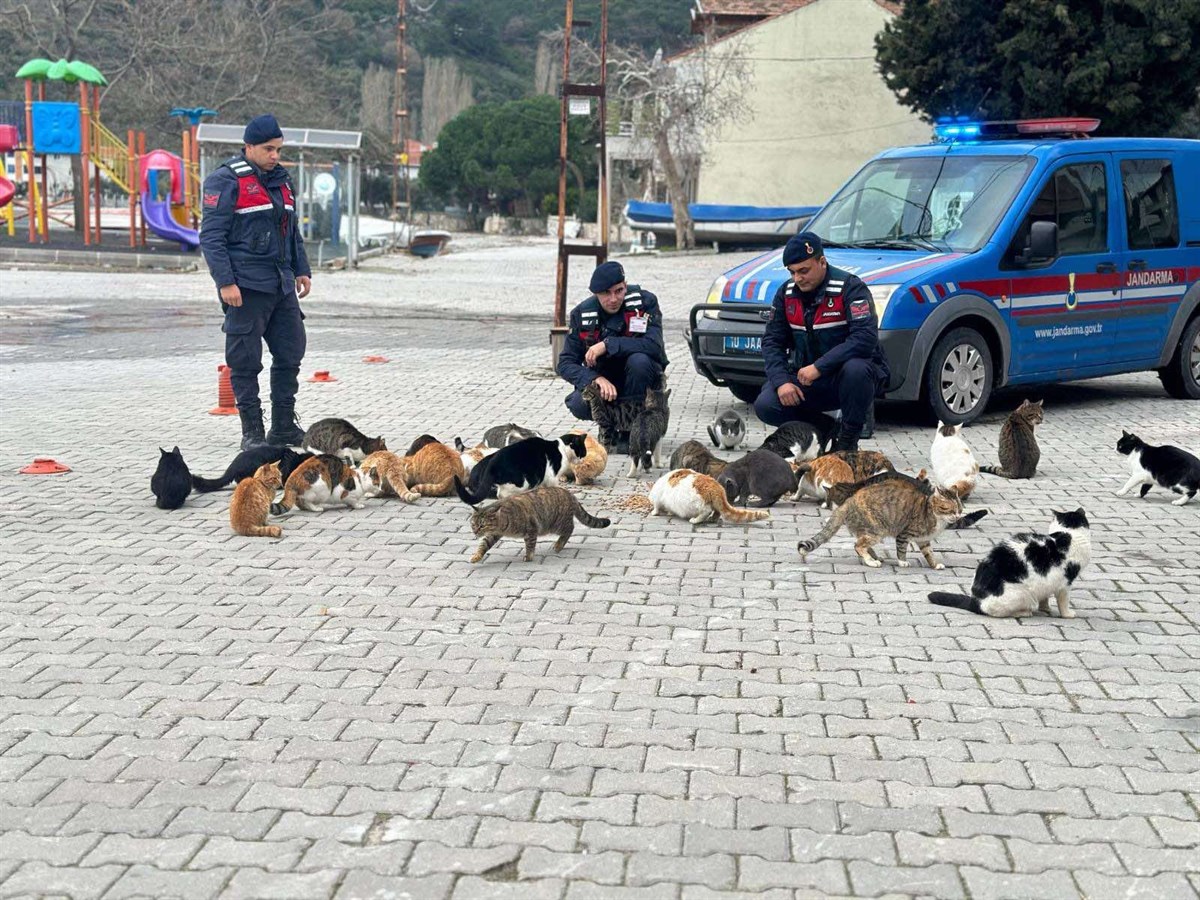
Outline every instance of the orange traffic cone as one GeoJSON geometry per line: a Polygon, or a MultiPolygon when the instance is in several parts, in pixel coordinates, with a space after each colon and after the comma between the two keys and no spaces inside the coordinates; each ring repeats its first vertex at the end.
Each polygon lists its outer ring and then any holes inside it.
{"type": "Polygon", "coordinates": [[[368,355],[363,358],[363,363],[378,363],[376,364],[386,363],[390,361],[387,357],[376,355],[368,355]]]}
{"type": "Polygon", "coordinates": [[[52,458],[35,458],[32,464],[24,467],[19,470],[20,474],[36,475],[43,474],[57,474],[71,471],[70,467],[59,463],[52,458]]]}
{"type": "Polygon", "coordinates": [[[310,382],[335,382],[339,380],[332,376],[328,370],[318,370],[307,380],[310,382]]]}
{"type": "Polygon", "coordinates": [[[231,370],[229,366],[223,364],[216,367],[219,373],[218,384],[218,406],[208,411],[212,415],[236,415],[238,412],[231,383],[231,370]]]}

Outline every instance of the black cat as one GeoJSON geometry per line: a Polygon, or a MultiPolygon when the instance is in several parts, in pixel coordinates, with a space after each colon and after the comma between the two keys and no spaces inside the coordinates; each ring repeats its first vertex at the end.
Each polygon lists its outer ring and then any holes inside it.
{"type": "Polygon", "coordinates": [[[160,459],[156,470],[151,479],[150,485],[158,508],[168,510],[181,508],[190,492],[192,485],[192,476],[178,446],[170,452],[160,449],[160,459]]]}
{"type": "Polygon", "coordinates": [[[288,447],[272,445],[264,445],[238,453],[221,476],[210,479],[195,475],[191,476],[193,488],[199,492],[208,492],[220,490],[230,484],[252,476],[260,466],[274,462],[279,462],[282,481],[286,483],[287,478],[300,463],[314,455],[307,452],[297,452],[288,447]]]}

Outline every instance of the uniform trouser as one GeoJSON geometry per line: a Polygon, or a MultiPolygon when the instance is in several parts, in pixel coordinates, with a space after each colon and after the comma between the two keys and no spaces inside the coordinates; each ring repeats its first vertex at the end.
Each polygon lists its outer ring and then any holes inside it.
{"type": "MultiPolygon", "coordinates": [[[[617,389],[619,400],[636,399],[640,400],[644,399],[647,389],[660,387],[664,367],[652,356],[642,353],[633,353],[621,360],[609,361],[608,365],[600,367],[599,374],[612,382],[617,389]]],[[[582,420],[592,420],[590,408],[579,389],[568,395],[565,401],[567,407],[576,418],[582,420]]]]}
{"type": "Polygon", "coordinates": [[[755,413],[763,423],[776,427],[791,421],[803,420],[805,412],[841,409],[841,431],[857,437],[861,432],[869,410],[880,386],[882,371],[870,360],[854,358],[849,360],[832,377],[824,376],[807,387],[800,387],[805,399],[795,406],[784,406],[779,399],[776,388],[767,382],[754,404],[755,413]]]}
{"type": "Polygon", "coordinates": [[[241,288],[242,305],[238,307],[224,305],[225,317],[222,329],[226,336],[226,364],[231,368],[231,383],[239,408],[251,408],[259,405],[258,375],[262,370],[262,349],[264,340],[271,353],[271,399],[273,404],[293,404],[298,387],[298,373],[306,348],[306,335],[297,293],[263,292],[241,288]]]}

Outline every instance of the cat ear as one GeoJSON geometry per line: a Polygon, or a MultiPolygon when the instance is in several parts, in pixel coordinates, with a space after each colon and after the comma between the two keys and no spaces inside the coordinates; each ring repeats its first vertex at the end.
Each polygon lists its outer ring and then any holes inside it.
{"type": "Polygon", "coordinates": [[[167,450],[166,452],[163,448],[159,447],[160,453],[164,457],[168,455],[167,450]]]}
{"type": "Polygon", "coordinates": [[[1040,399],[1033,404],[1033,405],[1039,408],[1043,407],[1044,399],[1040,399]]]}
{"type": "Polygon", "coordinates": [[[942,420],[938,419],[937,428],[939,432],[943,427],[944,429],[945,424],[942,420]]]}
{"type": "Polygon", "coordinates": [[[1123,429],[1122,430],[1122,438],[1126,438],[1130,437],[1130,433],[1123,429]]]}

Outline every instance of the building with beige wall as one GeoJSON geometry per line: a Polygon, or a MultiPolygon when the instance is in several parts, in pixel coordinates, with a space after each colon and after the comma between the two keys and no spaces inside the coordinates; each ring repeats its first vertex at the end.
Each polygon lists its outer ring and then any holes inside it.
{"type": "MultiPolygon", "coordinates": [[[[876,70],[874,38],[894,14],[897,4],[880,0],[790,0],[791,8],[732,31],[709,45],[713,53],[742,53],[749,63],[751,86],[745,98],[748,113],[742,121],[709,136],[698,173],[695,202],[773,206],[822,204],[866,161],[884,148],[929,142],[932,128],[899,103],[876,70]]],[[[719,14],[723,7],[752,8],[755,0],[698,0],[693,17],[719,14]]],[[[682,54],[671,61],[683,63],[689,54],[682,54]]],[[[778,0],[762,8],[778,10],[778,0]]]]}

